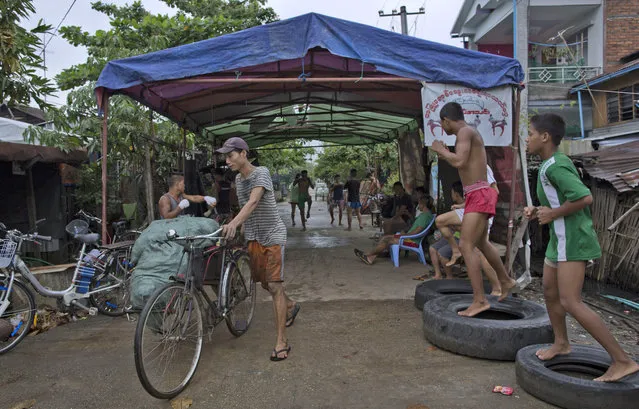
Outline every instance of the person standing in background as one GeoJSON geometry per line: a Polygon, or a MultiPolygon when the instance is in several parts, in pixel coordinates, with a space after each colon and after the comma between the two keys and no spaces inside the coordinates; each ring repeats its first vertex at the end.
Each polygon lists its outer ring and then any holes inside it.
{"type": "Polygon", "coordinates": [[[297,173],[294,178],[294,180],[289,187],[289,202],[291,206],[291,214],[292,226],[295,227],[296,225],[295,220],[296,208],[298,207],[299,195],[299,180],[301,176],[300,173],[297,173]]]}

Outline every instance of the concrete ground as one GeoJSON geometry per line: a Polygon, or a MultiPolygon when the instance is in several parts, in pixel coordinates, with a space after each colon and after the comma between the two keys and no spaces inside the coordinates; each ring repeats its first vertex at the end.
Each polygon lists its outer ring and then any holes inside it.
{"type": "MultiPolygon", "coordinates": [[[[217,328],[212,340],[206,343],[200,365],[192,382],[180,397],[193,399],[192,408],[431,408],[544,408],[549,406],[524,392],[516,385],[514,364],[466,358],[433,347],[423,338],[420,312],[415,309],[412,301],[416,283],[410,278],[425,271],[413,255],[401,259],[401,268],[394,268],[389,259],[383,258],[372,266],[366,266],[353,256],[353,247],[368,249],[372,243],[368,238],[374,230],[369,226],[363,231],[344,232],[343,227],[330,227],[325,204],[316,203],[313,209],[308,232],[302,233],[299,226],[290,228],[285,270],[289,295],[302,303],[300,315],[288,334],[292,349],[289,360],[273,364],[268,358],[275,340],[272,311],[267,292],[260,289],[259,300],[252,326],[248,333],[237,339],[230,335],[223,324],[217,328]],[[514,386],[515,394],[509,397],[491,392],[494,385],[514,386]]],[[[0,408],[11,408],[22,401],[35,400],[34,408],[171,408],[170,402],[154,399],[144,391],[137,377],[133,357],[134,324],[125,319],[100,316],[52,329],[45,334],[29,337],[13,351],[0,357],[0,408]]],[[[290,227],[289,206],[283,203],[281,210],[284,219],[290,227]]]]}

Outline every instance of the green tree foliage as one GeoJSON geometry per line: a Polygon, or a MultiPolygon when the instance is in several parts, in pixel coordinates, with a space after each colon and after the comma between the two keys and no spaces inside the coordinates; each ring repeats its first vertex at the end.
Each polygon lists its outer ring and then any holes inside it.
{"type": "Polygon", "coordinates": [[[330,182],[335,174],[340,174],[343,181],[348,177],[351,168],[357,169],[359,177],[364,177],[367,171],[381,169],[386,174],[398,173],[398,150],[396,142],[395,143],[379,144],[367,146],[356,146],[352,147],[346,146],[324,148],[322,152],[318,155],[314,172],[316,177],[325,181],[330,182]]]}
{"type": "MultiPolygon", "coordinates": [[[[63,70],[55,79],[62,90],[70,90],[66,105],[58,109],[51,109],[46,113],[55,126],[54,132],[32,126],[26,138],[65,150],[84,147],[91,152],[100,152],[102,119],[97,116],[95,96],[93,90],[100,73],[108,61],[146,53],[210,38],[276,20],[276,15],[271,8],[264,7],[264,0],[198,0],[194,1],[162,0],[178,10],[174,16],[154,14],[145,9],[139,0],[130,5],[118,6],[99,1],[92,3],[92,8],[108,16],[110,21],[110,29],[89,33],[76,26],[61,27],[60,33],[71,45],[87,48],[88,57],[86,61],[63,70]]],[[[148,109],[126,97],[117,95],[110,98],[108,130],[109,193],[117,192],[121,183],[142,183],[145,145],[152,144],[152,171],[157,185],[164,186],[166,178],[174,171],[183,146],[182,133],[176,124],[154,115],[156,139],[151,140],[150,118],[148,109]]],[[[83,182],[77,194],[80,205],[91,209],[96,208],[100,200],[99,165],[83,167],[81,178],[83,182]]],[[[197,135],[188,133],[187,138],[187,150],[210,149],[210,142],[197,135]]],[[[119,202],[110,197],[109,202],[111,216],[117,216],[119,202]]]]}
{"type": "Polygon", "coordinates": [[[289,142],[281,143],[273,146],[266,146],[266,150],[258,150],[259,164],[268,168],[272,174],[289,175],[292,173],[298,172],[308,166],[307,159],[315,152],[313,148],[304,147],[303,141],[293,141],[289,142]],[[268,149],[269,148],[279,148],[275,150],[268,149]]]}
{"type": "Polygon", "coordinates": [[[42,109],[49,106],[43,99],[54,92],[54,87],[47,79],[38,75],[37,71],[43,69],[43,60],[40,52],[43,45],[39,35],[50,31],[51,26],[44,24],[41,19],[34,29],[27,30],[19,25],[21,19],[27,19],[35,10],[31,0],[0,0],[0,103],[5,103],[9,106],[24,105],[29,105],[33,99],[42,109]]]}
{"type": "Polygon", "coordinates": [[[109,16],[111,29],[107,31],[99,30],[92,34],[76,26],[63,27],[60,32],[65,39],[74,46],[86,47],[89,55],[86,62],[71,67],[62,71],[56,78],[61,89],[65,90],[81,86],[96,80],[108,61],[138,55],[207,39],[258,25],[275,21],[277,17],[272,8],[264,7],[265,0],[238,1],[234,0],[162,0],[178,10],[174,16],[152,14],[143,7],[139,0],[130,5],[118,6],[99,1],[92,3],[92,9],[109,16]]]}

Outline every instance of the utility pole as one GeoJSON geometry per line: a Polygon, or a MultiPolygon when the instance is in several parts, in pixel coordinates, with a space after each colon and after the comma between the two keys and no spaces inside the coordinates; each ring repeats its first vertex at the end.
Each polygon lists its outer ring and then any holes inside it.
{"type": "Polygon", "coordinates": [[[406,6],[400,6],[400,12],[398,13],[396,9],[392,10],[391,14],[385,14],[383,10],[379,10],[379,17],[389,17],[400,16],[401,26],[402,35],[408,35],[408,30],[407,15],[414,15],[425,14],[425,7],[420,7],[418,12],[407,12],[406,6]]]}

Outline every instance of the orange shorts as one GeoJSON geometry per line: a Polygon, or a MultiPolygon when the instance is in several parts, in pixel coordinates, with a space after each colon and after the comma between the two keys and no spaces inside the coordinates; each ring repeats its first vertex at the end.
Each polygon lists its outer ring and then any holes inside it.
{"type": "Polygon", "coordinates": [[[250,262],[252,279],[256,282],[261,282],[263,288],[268,289],[268,282],[283,282],[284,256],[285,247],[280,245],[270,246],[266,247],[255,241],[248,241],[248,251],[250,262]]]}

